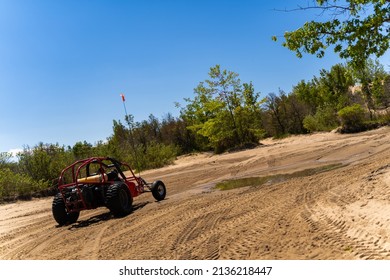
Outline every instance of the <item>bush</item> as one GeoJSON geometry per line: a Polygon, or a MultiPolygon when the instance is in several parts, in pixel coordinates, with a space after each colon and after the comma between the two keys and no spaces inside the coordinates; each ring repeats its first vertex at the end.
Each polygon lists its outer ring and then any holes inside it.
{"type": "Polygon", "coordinates": [[[319,131],[323,130],[321,129],[317,119],[312,115],[309,115],[304,118],[303,123],[304,128],[310,132],[319,131]]]}
{"type": "Polygon", "coordinates": [[[12,172],[9,168],[0,169],[0,201],[5,201],[6,200],[10,201],[14,200],[18,198],[23,198],[27,199],[32,198],[33,194],[48,188],[48,184],[43,181],[35,181],[29,176],[12,172]]]}
{"type": "Polygon", "coordinates": [[[49,181],[56,179],[59,175],[62,169],[66,166],[70,164],[74,161],[74,157],[71,150],[66,150],[65,147],[62,147],[57,144],[46,144],[40,143],[32,148],[26,147],[23,152],[20,153],[18,157],[19,157],[18,166],[20,173],[26,174],[30,177],[36,181],[42,180],[49,181]]]}
{"type": "Polygon", "coordinates": [[[172,145],[166,145],[159,143],[153,142],[148,145],[148,146],[146,150],[145,158],[146,160],[145,165],[145,169],[152,168],[158,168],[173,163],[174,159],[175,159],[177,154],[178,154],[178,150],[176,146],[172,145]]]}
{"type": "Polygon", "coordinates": [[[145,147],[141,146],[141,145],[134,147],[136,149],[128,149],[124,151],[125,156],[122,156],[119,160],[126,162],[130,164],[132,168],[138,172],[144,170],[155,168],[159,168],[172,163],[176,158],[178,154],[178,148],[174,145],[167,145],[160,143],[155,142],[151,142],[145,147]]]}
{"type": "Polygon", "coordinates": [[[367,128],[364,122],[365,120],[365,111],[360,104],[354,104],[354,105],[346,107],[342,109],[338,112],[338,115],[340,119],[342,127],[341,131],[344,132],[358,132],[363,131],[367,128]]]}
{"type": "Polygon", "coordinates": [[[325,107],[323,108],[319,108],[314,116],[313,115],[309,115],[304,118],[303,123],[304,128],[310,132],[319,131],[330,131],[338,126],[339,124],[336,113],[335,112],[333,108],[329,107],[325,107]]]}

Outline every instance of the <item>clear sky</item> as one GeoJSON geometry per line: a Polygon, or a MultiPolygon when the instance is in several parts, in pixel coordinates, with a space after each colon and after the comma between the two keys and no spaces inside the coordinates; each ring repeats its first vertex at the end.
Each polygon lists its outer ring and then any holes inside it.
{"type": "MultiPolygon", "coordinates": [[[[296,29],[308,20],[319,19],[315,11],[285,13],[275,10],[307,5],[308,0],[274,0],[270,1],[252,0],[181,0],[130,0],[126,1],[80,0],[0,0],[0,152],[36,145],[40,142],[72,146],[78,141],[86,141],[93,144],[100,140],[104,140],[112,134],[112,120],[124,120],[124,111],[120,93],[125,94],[127,111],[133,115],[136,121],[146,120],[151,113],[161,119],[166,113],[179,114],[174,102],[183,103],[184,98],[193,96],[193,90],[198,83],[206,79],[210,67],[220,63],[222,68],[238,73],[242,82],[253,82],[256,91],[264,96],[281,89],[287,92],[302,79],[309,80],[323,68],[328,69],[341,60],[329,51],[323,60],[307,55],[299,59],[291,52],[271,40],[272,35],[282,36],[285,31],[296,29]]],[[[381,61],[390,61],[388,53],[381,61]]]]}

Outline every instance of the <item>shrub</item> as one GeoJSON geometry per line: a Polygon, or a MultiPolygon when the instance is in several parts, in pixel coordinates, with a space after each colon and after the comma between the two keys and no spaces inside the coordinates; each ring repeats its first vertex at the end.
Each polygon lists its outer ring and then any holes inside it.
{"type": "Polygon", "coordinates": [[[176,146],[172,145],[166,145],[159,143],[153,142],[151,143],[150,143],[146,150],[145,158],[146,160],[145,167],[146,169],[151,168],[158,168],[173,163],[174,159],[175,159],[177,154],[178,154],[178,150],[176,146]]]}
{"type": "Polygon", "coordinates": [[[308,130],[309,132],[320,131],[330,131],[338,126],[339,124],[336,113],[335,112],[333,108],[329,107],[322,107],[324,108],[319,108],[314,116],[313,115],[309,115],[304,118],[303,123],[304,128],[308,130]]]}
{"type": "Polygon", "coordinates": [[[0,169],[0,200],[14,200],[17,198],[31,198],[33,194],[42,190],[48,188],[48,184],[43,181],[35,181],[29,176],[12,172],[9,168],[0,169]]]}
{"type": "Polygon", "coordinates": [[[319,128],[319,124],[316,118],[312,115],[309,115],[304,118],[303,123],[304,128],[310,132],[318,131],[322,130],[319,128]]]}
{"type": "Polygon", "coordinates": [[[167,145],[159,143],[153,141],[149,143],[146,147],[138,146],[126,151],[127,155],[122,157],[121,160],[130,164],[134,170],[138,171],[137,172],[153,168],[159,168],[172,163],[175,159],[178,154],[178,148],[174,145],[167,145]]]}
{"type": "Polygon", "coordinates": [[[365,111],[360,104],[353,104],[355,105],[345,107],[338,112],[338,115],[340,119],[342,127],[342,132],[359,132],[365,130],[366,128],[364,121],[365,121],[365,111]]]}

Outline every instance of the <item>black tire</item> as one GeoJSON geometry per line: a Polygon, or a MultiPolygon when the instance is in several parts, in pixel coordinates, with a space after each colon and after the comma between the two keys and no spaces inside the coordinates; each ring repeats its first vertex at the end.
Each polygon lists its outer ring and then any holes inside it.
{"type": "Polygon", "coordinates": [[[154,182],[153,183],[151,189],[153,197],[158,201],[165,199],[166,195],[166,189],[165,185],[162,181],[158,180],[154,182]]]}
{"type": "Polygon", "coordinates": [[[129,190],[126,184],[122,183],[116,183],[108,187],[106,199],[106,205],[109,210],[113,213],[115,217],[122,217],[127,215],[132,212],[132,205],[133,199],[129,190]]]}
{"type": "Polygon", "coordinates": [[[60,193],[59,193],[57,194],[56,194],[53,200],[52,206],[52,210],[53,216],[57,223],[61,226],[74,223],[76,222],[78,218],[80,213],[78,212],[74,212],[68,213],[64,202],[60,193]]]}

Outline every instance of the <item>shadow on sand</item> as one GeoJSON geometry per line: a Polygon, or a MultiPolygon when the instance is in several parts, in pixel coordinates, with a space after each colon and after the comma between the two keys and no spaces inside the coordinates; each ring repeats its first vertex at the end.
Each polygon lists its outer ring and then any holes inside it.
{"type": "MultiPolygon", "coordinates": [[[[125,217],[122,217],[118,218],[113,216],[111,212],[107,212],[89,218],[86,220],[81,220],[73,224],[69,227],[69,230],[73,230],[79,228],[87,227],[100,222],[109,220],[114,219],[120,219],[125,217]]],[[[128,216],[133,214],[133,213],[139,209],[141,209],[149,203],[150,202],[141,202],[143,203],[133,204],[133,210],[128,216]]]]}

